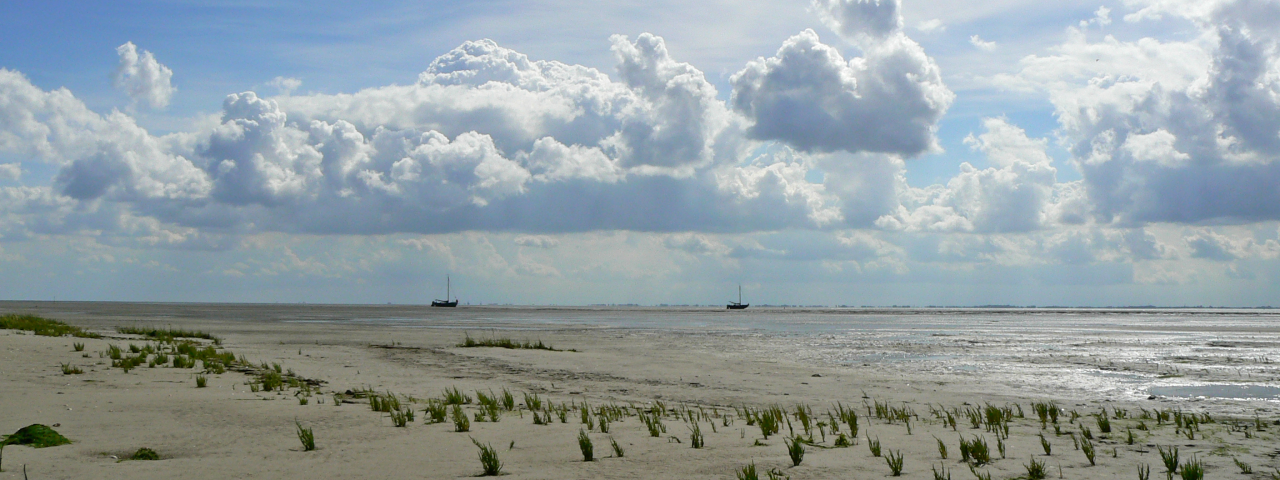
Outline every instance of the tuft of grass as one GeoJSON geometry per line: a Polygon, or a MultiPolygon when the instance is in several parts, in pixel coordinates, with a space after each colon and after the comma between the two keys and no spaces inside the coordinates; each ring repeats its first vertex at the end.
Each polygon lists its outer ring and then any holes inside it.
{"type": "Polygon", "coordinates": [[[1178,467],[1179,461],[1179,452],[1177,446],[1171,446],[1167,451],[1164,447],[1156,446],[1159,452],[1166,470],[1167,477],[1171,479],[1178,467]]]}
{"type": "Polygon", "coordinates": [[[798,435],[791,438],[783,439],[787,447],[788,454],[794,466],[799,466],[803,459],[805,452],[803,438],[798,435]]]}
{"type": "Polygon", "coordinates": [[[504,409],[508,411],[514,410],[515,406],[515,401],[514,397],[510,391],[504,387],[502,392],[501,403],[504,409]]]}
{"type": "Polygon", "coordinates": [[[207,388],[207,377],[203,375],[198,375],[195,377],[196,387],[199,388],[207,388]]]}
{"type": "Polygon", "coordinates": [[[1107,414],[1105,408],[1104,408],[1100,414],[1096,415],[1096,422],[1100,432],[1105,434],[1111,432],[1111,425],[1107,414]]]}
{"type": "Polygon", "coordinates": [[[6,314],[0,316],[0,329],[8,329],[30,331],[39,336],[47,336],[60,337],[68,335],[81,338],[101,338],[100,335],[88,332],[78,327],[72,326],[62,322],[33,315],[21,314],[6,314]]]}
{"type": "Polygon", "coordinates": [[[139,335],[150,339],[165,342],[173,342],[177,339],[190,338],[194,338],[210,340],[215,344],[220,345],[222,341],[221,338],[202,331],[167,328],[162,329],[154,328],[132,327],[116,327],[117,333],[139,335]]]}
{"type": "Polygon", "coordinates": [[[444,391],[443,398],[446,405],[457,405],[470,404],[472,400],[470,396],[467,395],[455,386],[450,389],[445,389],[444,391]]]}
{"type": "Polygon", "coordinates": [[[83,374],[83,370],[78,367],[73,366],[69,363],[61,363],[61,370],[64,375],[83,374]]]}
{"type": "Polygon", "coordinates": [[[872,440],[868,435],[867,442],[870,453],[875,457],[881,457],[881,444],[877,436],[876,440],[872,440]]]}
{"type": "Polygon", "coordinates": [[[157,452],[149,448],[141,447],[126,459],[131,460],[159,460],[160,458],[157,452]]]}
{"type": "Polygon", "coordinates": [[[483,472],[480,476],[496,476],[501,475],[501,470],[503,466],[497,455],[496,451],[491,444],[482,444],[473,438],[472,439],[473,444],[480,450],[478,455],[482,466],[483,472]]]}
{"type": "Polygon", "coordinates": [[[85,347],[85,344],[80,342],[74,342],[73,344],[73,348],[75,352],[80,352],[84,351],[85,347]]]}
{"type": "Polygon", "coordinates": [[[840,433],[834,442],[834,446],[840,448],[845,448],[851,446],[851,443],[849,439],[844,433],[840,433]]]}
{"type": "Polygon", "coordinates": [[[620,458],[624,457],[624,450],[611,435],[609,438],[612,450],[615,457],[620,458]]]}
{"type": "Polygon", "coordinates": [[[699,425],[695,420],[690,428],[690,439],[692,448],[699,449],[704,446],[704,438],[699,425]]]}
{"type": "Polygon", "coordinates": [[[1141,464],[1137,466],[1139,480],[1149,480],[1150,472],[1150,466],[1147,464],[1141,464]]]}
{"type": "Polygon", "coordinates": [[[1045,438],[1043,434],[1039,435],[1041,445],[1044,452],[1046,456],[1051,455],[1051,449],[1052,451],[1051,445],[1047,439],[1045,438]]]}
{"type": "MultiPolygon", "coordinates": [[[[493,347],[511,349],[528,349],[560,352],[565,350],[555,348],[550,345],[543,343],[540,339],[535,342],[530,342],[527,338],[524,342],[515,341],[506,337],[483,339],[478,340],[470,337],[469,333],[465,333],[465,338],[463,342],[456,344],[456,347],[463,348],[493,347]]],[[[575,352],[574,348],[566,351],[575,352]]]]}
{"type": "Polygon", "coordinates": [[[984,437],[980,436],[976,436],[970,440],[966,440],[961,436],[960,441],[960,445],[962,460],[969,463],[972,466],[979,466],[990,463],[990,449],[984,437]]]}
{"type": "Polygon", "coordinates": [[[454,405],[451,414],[451,418],[455,427],[455,432],[465,432],[469,431],[470,425],[470,421],[459,405],[454,405]]]}
{"type": "Polygon", "coordinates": [[[585,462],[590,462],[594,460],[593,449],[593,445],[591,440],[585,430],[580,429],[580,432],[577,438],[580,449],[585,462]]]}
{"type": "Polygon", "coordinates": [[[1235,464],[1240,470],[1242,474],[1249,475],[1253,473],[1252,465],[1242,462],[1238,458],[1232,457],[1232,459],[1235,464]]]}
{"type": "Polygon", "coordinates": [[[759,480],[759,476],[753,460],[752,463],[742,467],[737,473],[737,480],[759,480]]]}
{"type": "Polygon", "coordinates": [[[1094,447],[1092,441],[1088,438],[1083,438],[1081,441],[1081,449],[1089,462],[1091,466],[1096,465],[1095,460],[1095,452],[1094,447]]]}
{"type": "Polygon", "coordinates": [[[1027,480],[1044,480],[1046,476],[1045,466],[1044,462],[1038,461],[1032,458],[1028,464],[1024,464],[1027,474],[1026,476],[1027,480]]]}
{"type": "Polygon", "coordinates": [[[1181,466],[1181,470],[1180,475],[1183,480],[1202,480],[1204,476],[1204,471],[1203,464],[1193,454],[1193,457],[1181,466]]]}
{"type": "Polygon", "coordinates": [[[948,453],[946,445],[941,439],[935,436],[934,438],[937,442],[937,448],[941,459],[946,460],[948,457],[948,453]]]}
{"type": "Polygon", "coordinates": [[[885,457],[887,463],[891,471],[891,476],[897,477],[901,475],[904,459],[903,455],[899,451],[894,451],[890,450],[885,457]]]}
{"type": "Polygon", "coordinates": [[[303,447],[304,451],[312,451],[316,449],[314,434],[312,428],[304,428],[299,422],[295,420],[297,432],[297,436],[303,447]]]}
{"type": "Polygon", "coordinates": [[[940,471],[935,467],[931,465],[931,469],[933,473],[933,480],[951,480],[950,472],[946,469],[945,465],[940,465],[942,471],[940,471]]]}

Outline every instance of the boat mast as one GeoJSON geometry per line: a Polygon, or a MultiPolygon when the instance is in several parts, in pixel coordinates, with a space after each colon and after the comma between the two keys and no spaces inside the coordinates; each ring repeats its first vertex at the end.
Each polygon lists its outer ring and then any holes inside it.
{"type": "Polygon", "coordinates": [[[739,298],[738,303],[741,304],[742,302],[742,296],[741,289],[741,285],[739,285],[739,298]]]}
{"type": "Polygon", "coordinates": [[[446,301],[452,300],[451,299],[451,283],[450,278],[447,274],[447,288],[446,301]]]}

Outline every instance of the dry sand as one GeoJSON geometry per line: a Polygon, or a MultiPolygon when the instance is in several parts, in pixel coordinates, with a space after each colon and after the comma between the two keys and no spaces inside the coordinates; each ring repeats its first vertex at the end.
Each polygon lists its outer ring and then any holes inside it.
{"type": "Polygon", "coordinates": [[[1223,417],[1204,425],[1191,441],[1168,424],[1139,432],[1137,419],[1112,420],[1113,433],[1101,439],[1092,413],[1120,408],[1136,418],[1140,408],[1168,408],[1159,402],[1125,404],[1075,399],[1021,398],[987,395],[981,382],[950,382],[946,377],[910,377],[873,368],[825,368],[755,354],[749,338],[710,337],[686,333],[590,328],[501,331],[500,336],[536,339],[577,352],[454,347],[464,337],[460,328],[404,328],[391,326],[239,320],[249,317],[323,318],[362,315],[411,317],[410,307],[339,307],[95,304],[0,303],[0,313],[36,313],[104,334],[104,339],[53,338],[0,329],[0,432],[9,433],[34,422],[52,426],[75,443],[51,448],[5,447],[1,478],[21,478],[24,464],[31,479],[139,478],[460,478],[482,473],[473,439],[495,446],[506,478],[735,478],[736,471],[753,460],[762,472],[775,467],[793,479],[890,477],[886,460],[870,455],[866,434],[905,457],[902,478],[933,479],[931,467],[945,467],[956,480],[976,478],[959,458],[959,437],[985,436],[995,461],[977,469],[997,480],[1025,476],[1029,460],[1043,461],[1051,478],[1137,478],[1137,465],[1149,463],[1154,479],[1165,476],[1156,445],[1177,445],[1184,461],[1196,454],[1206,465],[1207,478],[1268,478],[1277,466],[1276,417],[1260,432],[1234,432],[1223,417]],[[592,431],[596,461],[583,463],[576,439],[582,425],[577,411],[569,412],[567,422],[536,426],[529,411],[507,412],[498,423],[472,421],[469,433],[456,433],[452,423],[426,424],[422,412],[405,428],[395,428],[387,414],[372,412],[363,398],[335,407],[331,393],[367,388],[419,399],[438,397],[450,386],[467,392],[511,389],[518,401],[526,391],[554,404],[648,406],[658,399],[670,409],[691,408],[722,417],[699,422],[706,447],[691,449],[689,424],[667,412],[667,434],[654,439],[634,415],[610,425],[609,434],[592,431]],[[196,369],[138,368],[125,373],[98,355],[110,345],[144,344],[143,339],[114,332],[118,325],[171,327],[209,331],[225,339],[222,347],[255,363],[278,363],[304,377],[324,381],[321,391],[301,406],[293,392],[250,392],[252,377],[235,372],[209,376],[208,388],[195,388],[196,369]],[[822,421],[837,401],[857,409],[861,429],[856,446],[831,449],[835,436],[817,431],[801,465],[792,467],[783,441],[789,427],[766,440],[732,408],[809,405],[822,421]],[[1012,420],[1004,458],[1000,458],[994,434],[971,428],[961,415],[956,432],[929,413],[933,407],[951,409],[986,405],[1020,405],[1027,417],[1012,420]],[[1073,424],[1060,420],[1063,436],[1041,429],[1030,402],[1049,400],[1085,416],[1073,424]],[[915,410],[910,435],[903,424],[874,419],[865,406],[875,401],[915,410]],[[1096,465],[1092,466],[1066,433],[1078,432],[1082,423],[1095,433],[1096,465]],[[295,421],[314,429],[318,450],[304,452],[295,434],[295,421]],[[160,461],[116,461],[143,446],[161,455],[160,461]],[[83,375],[62,375],[61,363],[81,366],[83,375]],[[624,458],[612,458],[610,436],[626,450],[624,458]],[[1253,465],[1254,475],[1241,474],[1232,458],[1253,465]],[[935,438],[945,441],[950,455],[942,461],[935,438]],[[1052,444],[1052,456],[1043,454],[1040,433],[1052,444]],[[73,342],[85,342],[87,358],[72,348],[73,342]],[[1135,445],[1124,443],[1128,427],[1134,427],[1135,445]]]}

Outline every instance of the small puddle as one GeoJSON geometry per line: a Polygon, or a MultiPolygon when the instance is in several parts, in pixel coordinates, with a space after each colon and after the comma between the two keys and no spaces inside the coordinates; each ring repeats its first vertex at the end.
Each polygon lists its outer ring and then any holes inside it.
{"type": "Polygon", "coordinates": [[[1209,385],[1183,386],[1153,386],[1148,388],[1149,394],[1161,396],[1176,397],[1206,397],[1213,398],[1246,399],[1280,400],[1280,387],[1253,385],[1229,384],[1213,384],[1209,385]]]}

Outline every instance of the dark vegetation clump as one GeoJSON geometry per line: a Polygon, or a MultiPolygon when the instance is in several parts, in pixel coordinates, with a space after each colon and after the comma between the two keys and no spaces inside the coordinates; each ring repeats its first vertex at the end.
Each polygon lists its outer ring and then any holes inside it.
{"type": "Polygon", "coordinates": [[[157,452],[149,448],[143,447],[138,449],[135,453],[128,457],[129,460],[159,460],[160,458],[157,452]]]}
{"type": "Polygon", "coordinates": [[[536,342],[531,342],[527,339],[522,342],[503,337],[498,338],[480,339],[471,338],[467,333],[464,341],[455,346],[463,348],[486,347],[493,347],[511,349],[525,349],[555,351],[557,352],[562,351],[577,352],[575,349],[564,350],[555,348],[551,345],[545,344],[540,340],[536,342]]]}
{"type": "Polygon", "coordinates": [[[100,338],[100,335],[88,332],[78,327],[68,325],[62,322],[33,315],[21,314],[6,314],[0,316],[0,329],[9,329],[31,331],[36,335],[58,337],[70,335],[75,337],[88,338],[100,338]]]}
{"type": "Polygon", "coordinates": [[[59,434],[50,427],[40,424],[33,424],[18,430],[14,434],[6,436],[3,440],[0,440],[0,446],[9,445],[23,445],[30,446],[34,448],[41,448],[57,446],[72,443],[69,439],[59,434]]]}
{"type": "Polygon", "coordinates": [[[169,328],[116,327],[117,332],[124,334],[130,334],[143,336],[155,340],[165,342],[174,342],[175,339],[184,338],[196,338],[210,340],[215,344],[221,345],[221,338],[205,332],[196,330],[188,330],[169,328]]]}

